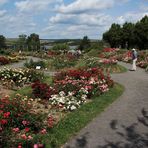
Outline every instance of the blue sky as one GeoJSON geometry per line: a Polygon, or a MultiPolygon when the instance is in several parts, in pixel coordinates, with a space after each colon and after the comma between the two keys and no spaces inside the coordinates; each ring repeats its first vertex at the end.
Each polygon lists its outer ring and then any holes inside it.
{"type": "Polygon", "coordinates": [[[61,38],[81,38],[86,35],[92,39],[101,39],[103,32],[109,29],[110,25],[113,23],[118,23],[122,25],[125,21],[131,22],[135,22],[141,19],[144,15],[148,15],[148,0],[85,0],[27,0],[0,0],[0,33],[6,37],[18,37],[18,35],[23,34],[29,35],[32,33],[36,33],[40,35],[40,38],[48,38],[52,39],[61,38]]]}

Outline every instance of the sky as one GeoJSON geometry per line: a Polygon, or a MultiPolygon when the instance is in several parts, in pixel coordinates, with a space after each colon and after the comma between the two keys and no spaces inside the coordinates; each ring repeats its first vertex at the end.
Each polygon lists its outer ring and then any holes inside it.
{"type": "Polygon", "coordinates": [[[148,0],[0,0],[0,35],[4,35],[7,38],[15,38],[19,36],[17,35],[23,34],[30,35],[31,33],[35,33],[39,34],[40,38],[45,39],[69,39],[67,38],[75,39],[82,38],[86,35],[91,39],[101,39],[103,33],[109,29],[112,23],[124,24],[126,22],[132,22],[134,23],[140,20],[143,16],[148,15],[148,0]]]}

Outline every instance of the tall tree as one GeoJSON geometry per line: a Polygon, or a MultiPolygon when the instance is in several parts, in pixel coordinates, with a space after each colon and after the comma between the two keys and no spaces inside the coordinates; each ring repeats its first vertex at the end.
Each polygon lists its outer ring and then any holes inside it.
{"type": "Polygon", "coordinates": [[[134,47],[135,41],[134,31],[135,29],[135,25],[132,23],[125,22],[123,25],[122,30],[121,38],[121,42],[122,48],[129,48],[127,49],[134,47]]]}
{"type": "Polygon", "coordinates": [[[6,48],[6,38],[2,35],[0,35],[0,49],[6,48]]]}
{"type": "Polygon", "coordinates": [[[80,50],[84,50],[89,48],[90,46],[90,39],[89,41],[88,36],[84,36],[80,43],[79,48],[80,50]]]}
{"type": "Polygon", "coordinates": [[[121,44],[121,28],[119,24],[114,24],[116,23],[112,24],[110,30],[109,28],[109,32],[108,30],[107,32],[103,34],[103,39],[108,42],[111,46],[112,47],[119,47],[121,44]]]}
{"type": "Polygon", "coordinates": [[[146,17],[143,17],[140,21],[136,23],[135,28],[135,35],[137,42],[137,46],[141,49],[148,49],[148,16],[144,16],[146,17]]]}
{"type": "Polygon", "coordinates": [[[40,42],[39,35],[38,35],[34,33],[32,34],[29,36],[28,35],[27,41],[28,49],[32,51],[36,51],[40,49],[40,42]]]}
{"type": "Polygon", "coordinates": [[[27,48],[26,42],[27,40],[27,35],[23,34],[21,34],[21,36],[20,34],[17,42],[17,45],[20,50],[25,50],[23,49],[27,48]]]}

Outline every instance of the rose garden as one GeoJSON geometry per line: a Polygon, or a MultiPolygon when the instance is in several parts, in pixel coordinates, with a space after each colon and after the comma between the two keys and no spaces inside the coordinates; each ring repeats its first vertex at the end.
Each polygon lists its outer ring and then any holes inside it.
{"type": "MultiPolygon", "coordinates": [[[[129,72],[129,68],[122,66],[126,63],[127,65],[132,64],[132,48],[136,47],[138,55],[137,66],[148,77],[148,53],[146,40],[143,45],[142,41],[137,39],[140,43],[139,47],[135,40],[134,43],[129,39],[124,38],[122,42],[118,43],[122,39],[118,39],[110,43],[111,39],[108,37],[112,37],[114,33],[114,29],[120,27],[114,23],[110,30],[104,34],[104,38],[105,42],[92,42],[88,40],[87,36],[77,43],[78,45],[76,49],[70,49],[68,44],[59,44],[55,43],[53,47],[45,50],[41,48],[39,36],[35,34],[31,34],[26,41],[22,43],[23,35],[18,40],[22,41],[17,45],[17,49],[5,48],[0,46],[0,148],[42,148],[46,147],[53,148],[57,148],[63,146],[70,138],[74,136],[91,121],[101,113],[116,100],[126,91],[125,87],[113,80],[114,75],[118,75],[129,72]],[[129,44],[127,48],[127,40],[129,44]]],[[[147,25],[148,20],[147,16],[140,21],[147,25]]],[[[133,72],[133,78],[134,76],[137,71],[133,72]]],[[[125,28],[123,26],[122,34],[125,28]]],[[[135,82],[138,84],[139,80],[135,82]]]]}
{"type": "MultiPolygon", "coordinates": [[[[68,136],[73,134],[86,124],[91,118],[90,116],[86,121],[87,110],[91,110],[93,118],[98,111],[96,111],[94,101],[99,103],[103,102],[107,104],[112,101],[112,95],[113,91],[118,92],[117,96],[122,93],[123,89],[120,85],[113,81],[109,74],[126,72],[125,68],[118,64],[121,61],[131,63],[131,55],[130,51],[113,48],[104,48],[104,49],[97,51],[95,56],[89,55],[89,53],[84,53],[79,56],[69,53],[57,53],[53,51],[43,55],[42,60],[36,61],[30,60],[24,63],[24,68],[6,68],[10,63],[17,62],[27,59],[27,57],[24,52],[22,55],[15,54],[7,56],[0,56],[1,65],[5,65],[6,67],[2,67],[0,71],[1,90],[5,90],[5,93],[1,93],[0,112],[0,129],[2,146],[7,147],[31,147],[36,144],[40,145],[40,147],[48,143],[51,147],[55,145],[55,147],[60,145],[67,140],[68,136]],[[46,74],[47,71],[54,71],[53,75],[46,74]],[[75,129],[73,129],[71,122],[76,122],[75,129]],[[36,70],[36,66],[40,66],[41,70],[36,70]],[[103,96],[110,94],[109,98],[103,96]],[[62,135],[63,139],[59,141],[62,135]],[[107,98],[108,102],[104,102],[107,98]],[[60,134],[64,129],[65,131],[60,134]],[[74,117],[78,115],[80,117],[74,117]]],[[[145,69],[146,73],[148,69],[148,51],[139,51],[138,53],[139,57],[137,63],[138,66],[145,69]]]]}

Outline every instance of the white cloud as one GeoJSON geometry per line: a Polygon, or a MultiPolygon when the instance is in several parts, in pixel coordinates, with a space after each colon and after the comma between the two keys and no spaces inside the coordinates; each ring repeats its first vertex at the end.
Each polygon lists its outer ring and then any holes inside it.
{"type": "Polygon", "coordinates": [[[34,12],[32,13],[39,11],[45,10],[48,9],[49,4],[55,3],[59,2],[57,3],[61,3],[63,1],[61,0],[22,0],[24,1],[19,1],[15,2],[15,5],[19,11],[24,12],[34,12]]]}
{"type": "Polygon", "coordinates": [[[37,32],[35,31],[36,25],[33,20],[33,18],[28,16],[29,15],[21,14],[12,15],[8,14],[4,14],[6,15],[3,15],[3,17],[0,17],[0,32],[3,34],[8,33],[6,34],[12,37],[16,37],[20,34],[25,33],[30,34],[28,33],[37,32]]]}
{"type": "Polygon", "coordinates": [[[5,16],[5,15],[7,11],[5,10],[0,10],[0,18],[5,16]]]}
{"type": "Polygon", "coordinates": [[[68,5],[66,5],[62,4],[61,6],[57,6],[56,9],[58,12],[63,13],[80,13],[93,10],[100,10],[112,7],[114,4],[114,0],[86,0],[88,1],[81,0],[77,0],[72,3],[68,5]]]}
{"type": "Polygon", "coordinates": [[[143,18],[141,17],[145,17],[143,16],[148,15],[148,10],[147,12],[143,12],[139,13],[133,12],[126,13],[125,15],[117,17],[116,21],[114,21],[120,24],[124,24],[126,22],[131,22],[135,23],[141,19],[143,18]]]}
{"type": "Polygon", "coordinates": [[[108,24],[108,22],[109,24],[111,20],[110,16],[103,14],[80,14],[78,15],[74,14],[70,14],[64,15],[66,14],[57,14],[57,15],[50,18],[50,23],[57,24],[71,24],[75,25],[73,24],[81,25],[96,26],[103,26],[108,24]]]}
{"type": "Polygon", "coordinates": [[[2,5],[8,2],[8,0],[0,0],[0,5],[2,5]]]}

